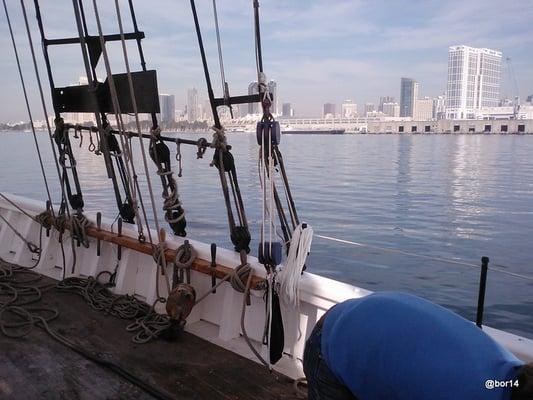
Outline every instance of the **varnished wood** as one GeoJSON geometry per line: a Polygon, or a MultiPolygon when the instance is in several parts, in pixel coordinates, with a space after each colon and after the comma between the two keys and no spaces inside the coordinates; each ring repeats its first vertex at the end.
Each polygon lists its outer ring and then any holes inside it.
{"type": "MultiPolygon", "coordinates": [[[[149,243],[141,243],[136,239],[126,236],[119,236],[115,233],[94,227],[89,227],[85,230],[89,236],[111,243],[113,243],[138,252],[149,255],[153,255],[153,246],[149,243]]],[[[232,273],[234,269],[217,263],[216,268],[212,268],[210,261],[199,258],[196,258],[191,267],[194,270],[209,275],[215,274],[218,279],[222,279],[227,275],[232,273]]],[[[255,275],[253,275],[251,283],[251,287],[254,289],[259,289],[264,287],[264,279],[255,275]]],[[[165,257],[168,262],[173,262],[175,258],[176,250],[170,249],[165,249],[165,257]]]]}

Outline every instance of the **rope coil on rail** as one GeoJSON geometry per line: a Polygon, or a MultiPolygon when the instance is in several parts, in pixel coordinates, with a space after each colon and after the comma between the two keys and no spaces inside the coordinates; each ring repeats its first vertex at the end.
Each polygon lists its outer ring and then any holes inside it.
{"type": "Polygon", "coordinates": [[[175,253],[174,262],[174,268],[173,287],[178,282],[184,282],[184,273],[187,277],[187,283],[190,283],[190,270],[192,265],[197,257],[197,252],[187,239],[185,240],[183,245],[179,246],[175,253]]]}

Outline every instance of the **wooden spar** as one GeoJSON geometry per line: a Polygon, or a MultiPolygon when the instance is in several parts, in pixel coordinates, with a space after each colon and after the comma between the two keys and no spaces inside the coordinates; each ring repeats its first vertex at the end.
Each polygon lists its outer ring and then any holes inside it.
{"type": "MultiPolygon", "coordinates": [[[[96,227],[91,226],[86,228],[87,235],[107,242],[113,243],[138,252],[149,255],[153,255],[153,249],[151,243],[142,243],[135,239],[124,235],[120,236],[112,232],[100,229],[100,230],[96,227]]],[[[196,258],[191,267],[191,269],[211,276],[214,272],[218,279],[222,279],[227,275],[233,273],[233,268],[227,267],[218,263],[214,269],[211,265],[211,262],[200,258],[196,258]]],[[[254,275],[252,276],[251,287],[253,289],[260,289],[264,287],[264,278],[254,275]]],[[[167,262],[173,262],[176,254],[176,250],[166,248],[165,255],[167,262]]]]}

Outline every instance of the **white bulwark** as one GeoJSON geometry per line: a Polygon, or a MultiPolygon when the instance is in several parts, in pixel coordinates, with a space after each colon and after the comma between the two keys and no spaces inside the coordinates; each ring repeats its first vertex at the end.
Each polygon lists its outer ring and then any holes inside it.
{"type": "Polygon", "coordinates": [[[501,52],[485,48],[475,48],[462,45],[449,47],[446,118],[451,119],[475,119],[482,107],[495,107],[499,103],[502,54],[501,52]]]}

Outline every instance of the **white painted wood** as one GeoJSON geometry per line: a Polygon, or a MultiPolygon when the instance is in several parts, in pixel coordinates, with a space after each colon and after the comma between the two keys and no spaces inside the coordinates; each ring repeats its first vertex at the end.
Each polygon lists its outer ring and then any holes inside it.
{"type": "MultiPolygon", "coordinates": [[[[289,377],[296,378],[303,376],[301,361],[305,342],[316,322],[331,306],[347,299],[362,297],[372,293],[368,290],[309,273],[303,273],[300,287],[300,309],[282,304],[282,312],[285,325],[285,356],[273,368],[289,377]]],[[[187,331],[250,359],[257,361],[243,339],[240,327],[240,316],[242,301],[242,294],[235,292],[227,282],[217,288],[217,293],[209,296],[195,307],[188,319],[187,331]]],[[[151,304],[156,299],[155,284],[157,278],[155,264],[150,256],[123,248],[122,259],[118,265],[115,293],[135,295],[151,304]]],[[[89,248],[75,247],[77,258],[75,275],[95,276],[102,271],[113,271],[117,263],[116,245],[102,242],[100,258],[96,254],[96,240],[91,238],[89,248]]],[[[43,229],[42,260],[36,270],[55,279],[61,279],[63,262],[57,232],[52,229],[48,239],[43,229]]],[[[250,337],[261,352],[266,355],[266,347],[261,345],[265,320],[265,307],[261,292],[252,291],[251,304],[246,310],[245,326],[250,337]]],[[[32,260],[26,245],[0,220],[0,256],[9,261],[17,260],[24,266],[32,260]]],[[[533,362],[533,340],[488,327],[484,327],[484,331],[524,361],[533,362]]],[[[39,225],[33,222],[4,200],[0,198],[0,214],[7,218],[24,236],[38,244],[39,225]]],[[[32,216],[45,210],[45,203],[11,195],[7,196],[32,216]]],[[[211,277],[191,270],[191,281],[199,297],[211,288],[211,277]]],[[[241,262],[237,253],[220,247],[217,251],[217,261],[225,265],[236,267],[241,262]]],[[[72,250],[70,237],[66,233],[63,238],[67,269],[65,275],[69,276],[72,263],[72,250]]],[[[210,244],[188,239],[203,259],[210,259],[210,244]]],[[[255,274],[265,277],[264,269],[255,257],[248,257],[255,274]]],[[[183,243],[184,239],[167,235],[167,247],[175,249],[183,243]]],[[[137,238],[137,232],[130,226],[124,226],[123,235],[137,238]]],[[[167,296],[167,289],[163,278],[159,277],[161,296],[167,296]]],[[[102,219],[102,229],[112,230],[112,220],[102,219]]],[[[91,221],[96,221],[96,213],[87,211],[86,215],[91,221]]],[[[167,272],[171,276],[172,266],[168,265],[167,272]]],[[[164,312],[164,306],[159,306],[158,311],[164,312]]],[[[157,237],[154,230],[151,235],[157,237]]]]}

